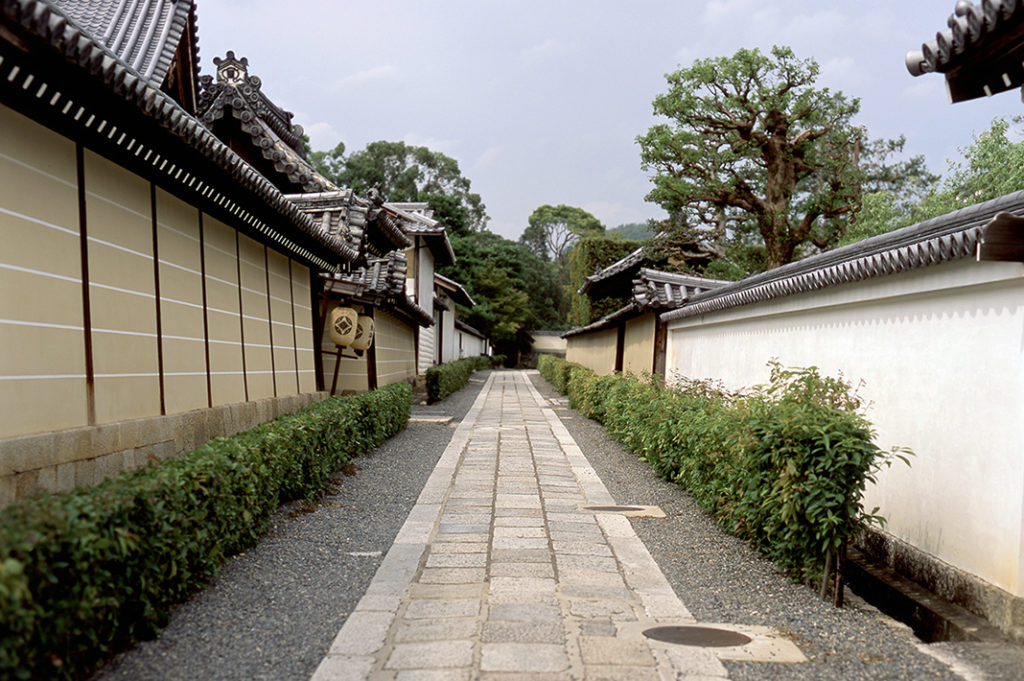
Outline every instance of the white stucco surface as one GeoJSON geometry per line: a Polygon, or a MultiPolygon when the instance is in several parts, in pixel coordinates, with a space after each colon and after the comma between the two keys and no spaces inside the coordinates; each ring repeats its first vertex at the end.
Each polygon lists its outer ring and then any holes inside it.
{"type": "Polygon", "coordinates": [[[456,330],[458,341],[457,353],[459,358],[475,357],[487,354],[486,341],[473,334],[460,330],[456,330]]]}
{"type": "Polygon", "coordinates": [[[877,485],[869,487],[864,502],[868,509],[878,506],[888,521],[886,531],[938,558],[1018,596],[1024,595],[1024,338],[1024,265],[960,261],[669,323],[667,364],[670,378],[674,375],[719,379],[732,388],[766,382],[769,360],[776,357],[786,366],[818,366],[826,375],[840,374],[856,385],[868,404],[866,415],[877,428],[880,447],[910,446],[915,452],[910,468],[898,462],[880,474],[877,485]]]}

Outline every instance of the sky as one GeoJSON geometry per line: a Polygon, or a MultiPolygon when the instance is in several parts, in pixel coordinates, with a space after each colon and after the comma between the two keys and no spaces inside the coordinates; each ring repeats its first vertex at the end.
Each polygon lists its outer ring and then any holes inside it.
{"type": "Polygon", "coordinates": [[[426,146],[454,158],[488,209],[490,231],[518,240],[533,210],[544,204],[569,204],[587,209],[609,227],[665,216],[661,208],[643,199],[652,186],[635,140],[657,122],[650,102],[667,88],[665,75],[702,58],[729,56],[741,48],[789,45],[800,58],[814,58],[822,68],[817,84],[861,99],[861,112],[854,122],[866,126],[871,138],[905,136],[908,155],[924,155],[931,170],[938,173],[998,115],[1009,119],[1024,112],[1018,90],[950,106],[941,74],[910,77],[904,56],[945,28],[954,0],[694,0],[613,2],[609,0],[363,0],[197,0],[201,74],[214,74],[213,59],[231,50],[249,60],[249,74],[261,77],[263,91],[309,133],[313,149],[331,149],[341,140],[350,154],[379,139],[426,146]]]}

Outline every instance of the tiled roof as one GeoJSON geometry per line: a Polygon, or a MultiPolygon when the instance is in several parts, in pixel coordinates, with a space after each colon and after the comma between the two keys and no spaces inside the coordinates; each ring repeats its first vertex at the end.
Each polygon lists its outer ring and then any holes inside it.
{"type": "Polygon", "coordinates": [[[640,308],[635,302],[631,301],[621,308],[595,321],[588,325],[571,329],[562,333],[561,337],[566,338],[591,332],[612,328],[621,320],[633,317],[640,313],[640,308]]]}
{"type": "Polygon", "coordinates": [[[368,253],[382,256],[396,248],[403,249],[410,247],[412,242],[402,229],[400,219],[394,214],[374,206],[368,201],[357,196],[350,189],[340,189],[335,191],[286,195],[301,211],[309,216],[320,229],[337,239],[353,252],[353,259],[363,259],[368,253]]]}
{"type": "Polygon", "coordinates": [[[473,327],[456,318],[454,322],[456,328],[460,330],[485,340],[487,340],[487,336],[473,327]]]}
{"type": "Polygon", "coordinates": [[[214,58],[217,69],[217,80],[208,75],[200,79],[201,88],[197,115],[204,124],[212,130],[215,122],[224,117],[227,111],[237,121],[242,131],[250,135],[253,148],[259,151],[262,157],[273,164],[274,170],[307,192],[321,192],[339,189],[320,174],[304,159],[301,143],[302,128],[291,123],[292,114],[283,110],[270,101],[261,90],[262,79],[247,73],[248,62],[246,58],[237,59],[232,51],[228,51],[225,58],[214,58]]]}
{"type": "Polygon", "coordinates": [[[696,296],[683,307],[663,314],[660,319],[667,321],[684,318],[822,289],[828,287],[879,277],[975,256],[984,229],[998,213],[1024,214],[1024,191],[1020,191],[831,251],[825,252],[713,290],[696,296]]]}
{"type": "Polygon", "coordinates": [[[194,4],[191,0],[150,0],[144,3],[133,0],[51,0],[53,4],[96,40],[105,46],[124,63],[156,87],[160,86],[166,77],[194,4]]]}
{"type": "MultiPolygon", "coordinates": [[[[660,271],[648,268],[638,268],[632,283],[632,300],[623,307],[586,326],[574,328],[562,334],[564,338],[614,326],[617,322],[646,312],[677,308],[684,304],[693,296],[725,285],[729,282],[676,273],[660,271]]],[[[635,253],[613,265],[613,267],[630,259],[635,253]]],[[[620,273],[629,270],[620,268],[620,273]]]]}
{"type": "Polygon", "coordinates": [[[433,324],[433,316],[409,298],[406,291],[407,261],[403,251],[393,251],[385,258],[377,259],[351,272],[336,274],[320,274],[325,282],[325,289],[350,297],[354,300],[376,306],[390,305],[414,318],[420,325],[427,326],[433,324]]]}
{"type": "Polygon", "coordinates": [[[469,307],[474,307],[476,303],[462,285],[456,281],[439,274],[435,273],[434,276],[435,283],[439,285],[447,291],[450,298],[459,304],[469,307]]]}
{"type": "Polygon", "coordinates": [[[426,203],[389,203],[384,203],[384,207],[396,213],[401,219],[401,228],[407,235],[423,237],[428,247],[434,256],[435,263],[439,265],[455,263],[456,257],[453,250],[444,225],[431,217],[432,213],[426,203]]]}
{"type": "Polygon", "coordinates": [[[342,189],[330,192],[295,194],[285,194],[286,198],[299,208],[301,212],[309,216],[318,229],[339,241],[352,256],[352,261],[360,257],[362,241],[367,221],[368,204],[356,196],[351,190],[342,189]]]}
{"type": "Polygon", "coordinates": [[[282,193],[173,100],[52,4],[41,0],[0,0],[0,19],[18,26],[41,43],[42,49],[49,49],[62,56],[62,65],[74,73],[51,73],[37,54],[27,57],[17,49],[2,50],[7,55],[0,65],[0,88],[4,88],[4,95],[32,102],[60,117],[70,134],[88,136],[97,143],[107,144],[115,155],[129,155],[139,163],[147,164],[165,185],[203,202],[211,202],[290,252],[327,270],[351,258],[339,242],[317,228],[309,217],[299,211],[282,193]],[[100,89],[136,108],[137,120],[110,120],[89,96],[100,89]],[[209,177],[194,174],[195,160],[180,149],[181,145],[221,170],[231,179],[232,187],[212,185],[209,177]],[[268,224],[253,210],[263,205],[284,220],[268,224]],[[313,252],[299,242],[310,242],[313,252]]]}
{"type": "Polygon", "coordinates": [[[633,298],[640,309],[675,309],[696,295],[725,285],[729,282],[645,268],[640,268],[637,278],[633,280],[633,298]]]}
{"type": "Polygon", "coordinates": [[[644,262],[643,248],[638,248],[623,258],[609,266],[587,277],[578,291],[581,294],[587,294],[595,285],[618,276],[633,276],[644,262]]]}
{"type": "Polygon", "coordinates": [[[1019,0],[983,0],[979,5],[965,0],[960,0],[947,20],[947,28],[936,33],[935,39],[922,44],[920,49],[908,52],[905,59],[908,71],[915,77],[932,72],[946,73],[951,99],[955,102],[993,94],[1018,87],[1024,80],[1024,66],[1022,62],[1021,33],[1024,28],[1024,3],[1019,0]]]}

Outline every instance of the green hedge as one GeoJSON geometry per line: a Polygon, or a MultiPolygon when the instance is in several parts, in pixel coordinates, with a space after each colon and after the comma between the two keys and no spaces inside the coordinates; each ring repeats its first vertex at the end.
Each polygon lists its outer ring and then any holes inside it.
{"type": "Polygon", "coordinates": [[[543,354],[538,356],[538,371],[548,382],[552,384],[557,391],[565,395],[568,391],[568,385],[571,371],[575,369],[585,369],[580,365],[568,361],[562,358],[552,355],[545,355],[543,354]]]}
{"type": "Polygon", "coordinates": [[[255,544],[279,503],[297,498],[314,499],[328,488],[331,474],[353,458],[372,449],[407,425],[412,389],[403,382],[357,396],[336,397],[230,437],[216,439],[185,456],[121,474],[92,488],[31,499],[0,510],[0,677],[22,679],[69,679],[86,677],[115,652],[152,635],[167,621],[170,608],[207,583],[227,557],[255,544]]]}
{"type": "Polygon", "coordinates": [[[709,382],[685,381],[675,388],[666,388],[658,379],[600,375],[552,356],[540,373],[584,415],[602,422],[610,435],[651,465],[658,474],[683,486],[728,531],[751,542],[793,577],[807,582],[820,577],[827,555],[839,552],[862,526],[885,521],[873,511],[865,512],[860,502],[866,484],[882,466],[888,466],[897,458],[907,462],[905,447],[883,452],[874,443],[873,427],[860,413],[861,401],[843,380],[821,376],[816,368],[786,369],[772,362],[770,383],[737,395],[709,382]]]}
{"type": "Polygon", "coordinates": [[[466,358],[431,367],[426,371],[425,380],[428,402],[432,404],[441,401],[449,395],[465,386],[474,371],[496,367],[500,365],[505,359],[505,355],[481,356],[466,358]]]}

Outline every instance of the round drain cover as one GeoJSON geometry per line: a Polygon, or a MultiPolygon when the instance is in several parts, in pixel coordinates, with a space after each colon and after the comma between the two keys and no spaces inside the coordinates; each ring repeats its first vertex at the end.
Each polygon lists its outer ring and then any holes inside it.
{"type": "Polygon", "coordinates": [[[745,645],[751,642],[752,638],[736,632],[709,627],[693,626],[660,626],[643,631],[644,636],[663,642],[690,646],[707,647],[728,647],[745,645]]]}
{"type": "Polygon", "coordinates": [[[635,512],[645,510],[641,507],[629,506],[585,506],[586,510],[602,512],[635,512]]]}

